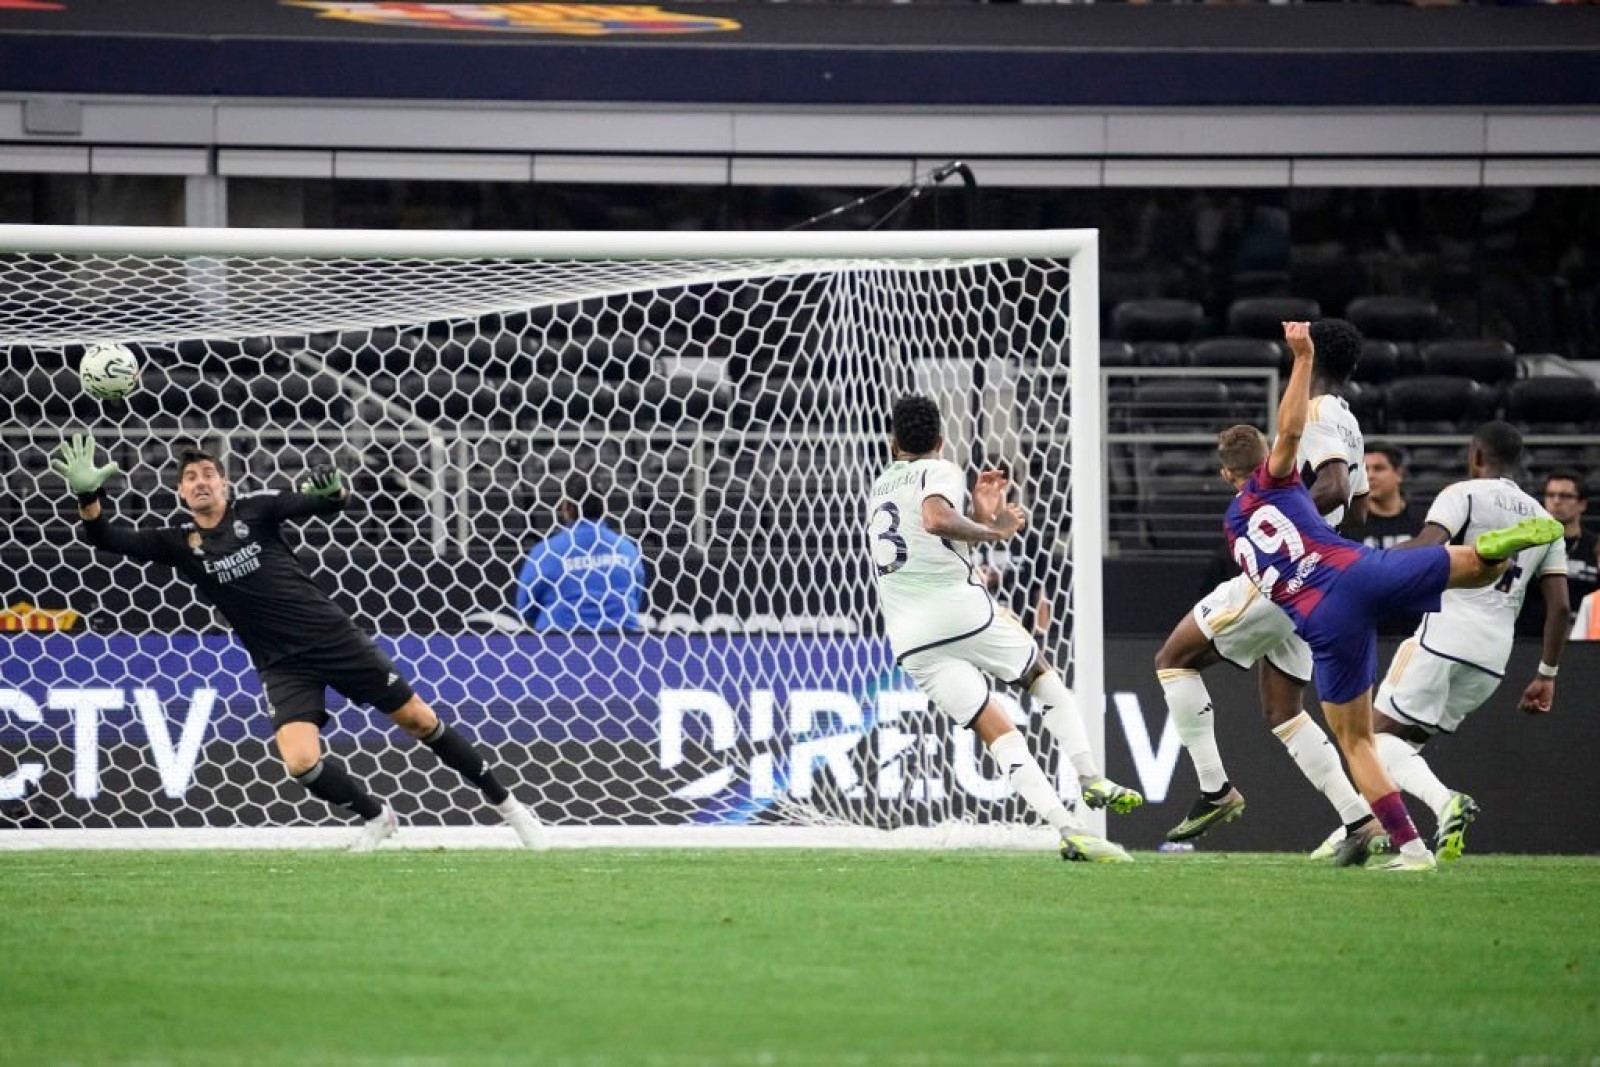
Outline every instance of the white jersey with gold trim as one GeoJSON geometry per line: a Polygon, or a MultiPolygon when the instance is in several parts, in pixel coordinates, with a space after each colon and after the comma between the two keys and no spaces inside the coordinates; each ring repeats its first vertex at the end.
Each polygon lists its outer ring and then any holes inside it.
{"type": "MultiPolygon", "coordinates": [[[[1502,674],[1512,649],[1515,621],[1532,582],[1546,575],[1568,573],[1565,543],[1559,538],[1551,544],[1524,549],[1497,584],[1474,589],[1449,589],[1442,595],[1440,611],[1425,615],[1416,633],[1420,647],[1436,655],[1470,665],[1497,676],[1502,674]]],[[[1442,489],[1427,514],[1426,522],[1444,528],[1453,543],[1472,545],[1481,533],[1505,528],[1531,516],[1549,517],[1547,510],[1508,478],[1486,478],[1456,482],[1442,489]]]]}
{"type": "MultiPolygon", "coordinates": [[[[1349,481],[1349,499],[1368,494],[1369,488],[1365,467],[1365,446],[1363,433],[1356,418],[1342,398],[1329,394],[1311,398],[1306,425],[1299,443],[1297,459],[1305,486],[1309,489],[1314,482],[1316,470],[1332,459],[1346,463],[1349,481]]],[[[1344,519],[1349,501],[1324,517],[1336,529],[1344,519]]]]}
{"type": "Polygon", "coordinates": [[[877,587],[888,636],[898,659],[927,647],[981,631],[994,617],[994,602],[973,576],[969,545],[940,538],[927,532],[922,521],[922,503],[933,496],[942,497],[958,512],[965,515],[967,502],[966,477],[954,463],[936,457],[894,462],[873,484],[868,511],[868,546],[877,576],[877,587]]]}

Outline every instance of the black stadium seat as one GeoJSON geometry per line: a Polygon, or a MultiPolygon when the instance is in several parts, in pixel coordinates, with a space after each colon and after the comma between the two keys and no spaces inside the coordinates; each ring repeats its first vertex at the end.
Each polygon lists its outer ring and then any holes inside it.
{"type": "Polygon", "coordinates": [[[1176,367],[1184,364],[1186,354],[1184,345],[1175,341],[1142,341],[1134,344],[1135,356],[1135,365],[1141,367],[1176,367]]]}
{"type": "Polygon", "coordinates": [[[1355,325],[1368,338],[1414,343],[1434,339],[1444,331],[1438,306],[1431,301],[1411,297],[1389,296],[1367,296],[1351,301],[1345,311],[1344,317],[1355,325]]]}
{"type": "Polygon", "coordinates": [[[1501,340],[1452,340],[1432,342],[1422,347],[1420,355],[1423,372],[1430,374],[1468,377],[1482,384],[1499,385],[1512,380],[1517,375],[1517,364],[1514,350],[1509,343],[1501,340]]]}
{"type": "Polygon", "coordinates": [[[1593,432],[1600,428],[1600,388],[1592,379],[1571,377],[1541,377],[1518,381],[1512,384],[1507,394],[1505,405],[1505,420],[1531,433],[1549,434],[1593,432]]]}
{"type": "Polygon", "coordinates": [[[1279,347],[1270,340],[1248,337],[1224,337],[1197,341],[1188,348],[1188,363],[1194,367],[1271,369],[1281,367],[1281,353],[1279,347]]]}
{"type": "Polygon", "coordinates": [[[1385,403],[1385,429],[1391,433],[1436,434],[1457,434],[1469,429],[1477,422],[1487,417],[1492,407],[1493,396],[1469,378],[1425,375],[1396,380],[1387,389],[1385,403]]]}
{"type": "Polygon", "coordinates": [[[1317,301],[1308,298],[1290,297],[1256,297],[1233,301],[1227,312],[1226,331],[1231,335],[1272,340],[1281,340],[1283,333],[1282,323],[1286,321],[1313,321],[1322,317],[1321,308],[1317,301]]]}
{"type": "Polygon", "coordinates": [[[1364,342],[1359,360],[1352,376],[1355,381],[1376,384],[1386,383],[1401,375],[1401,355],[1395,342],[1369,338],[1364,342]]]}
{"type": "Polygon", "coordinates": [[[1204,310],[1199,303],[1185,300],[1149,299],[1122,302],[1114,308],[1112,316],[1112,332],[1115,337],[1133,342],[1146,341],[1188,342],[1199,336],[1204,326],[1204,310]]]}
{"type": "Polygon", "coordinates": [[[1135,351],[1133,346],[1127,342],[1107,339],[1100,342],[1100,366],[1105,367],[1128,367],[1135,366],[1135,351]]]}

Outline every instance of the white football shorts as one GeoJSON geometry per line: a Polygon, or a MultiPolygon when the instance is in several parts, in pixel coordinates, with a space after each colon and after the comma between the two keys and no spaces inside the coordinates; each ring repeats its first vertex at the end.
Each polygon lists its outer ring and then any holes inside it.
{"type": "Polygon", "coordinates": [[[989,676],[1008,683],[1018,680],[1032,666],[1037,650],[1034,640],[1009,612],[997,611],[992,622],[980,632],[958,640],[914,652],[901,661],[901,666],[938,710],[962,726],[968,726],[984,708],[990,696],[989,676]]]}
{"type": "Polygon", "coordinates": [[[1431,733],[1454,733],[1468,714],[1483,705],[1499,686],[1501,679],[1473,666],[1439,656],[1422,647],[1415,637],[1402,643],[1396,652],[1389,671],[1379,687],[1375,703],[1378,710],[1398,723],[1420,727],[1431,733]]]}
{"type": "Polygon", "coordinates": [[[1263,656],[1287,675],[1303,683],[1309,681],[1312,673],[1312,654],[1306,642],[1295,633],[1290,617],[1263,595],[1250,580],[1241,574],[1219,585],[1193,608],[1193,618],[1224,659],[1243,669],[1249,669],[1263,656]]]}

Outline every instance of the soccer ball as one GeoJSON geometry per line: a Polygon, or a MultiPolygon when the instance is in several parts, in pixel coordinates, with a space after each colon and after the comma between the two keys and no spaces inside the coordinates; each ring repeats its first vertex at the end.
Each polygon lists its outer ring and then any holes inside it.
{"type": "Polygon", "coordinates": [[[90,395],[100,400],[113,400],[125,398],[138,387],[139,369],[138,357],[126,346],[119,343],[96,343],[88,346],[79,364],[80,382],[90,395]]]}

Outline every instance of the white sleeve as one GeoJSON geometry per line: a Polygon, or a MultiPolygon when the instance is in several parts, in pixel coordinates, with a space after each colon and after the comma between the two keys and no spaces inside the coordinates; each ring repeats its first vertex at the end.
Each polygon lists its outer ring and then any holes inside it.
{"type": "Polygon", "coordinates": [[[1323,407],[1332,402],[1326,397],[1319,397],[1314,409],[1315,417],[1309,420],[1303,429],[1298,451],[1303,463],[1309,465],[1313,472],[1331,460],[1337,460],[1348,465],[1349,461],[1344,441],[1337,428],[1323,417],[1323,407]]]}
{"type": "Polygon", "coordinates": [[[946,500],[959,512],[965,512],[966,481],[959,468],[947,461],[932,464],[924,471],[919,497],[921,501],[937,496],[946,500]]]}
{"type": "Polygon", "coordinates": [[[1453,539],[1462,532],[1470,516],[1470,497],[1464,483],[1457,482],[1444,487],[1438,494],[1428,512],[1425,521],[1443,527],[1453,539]]]}

